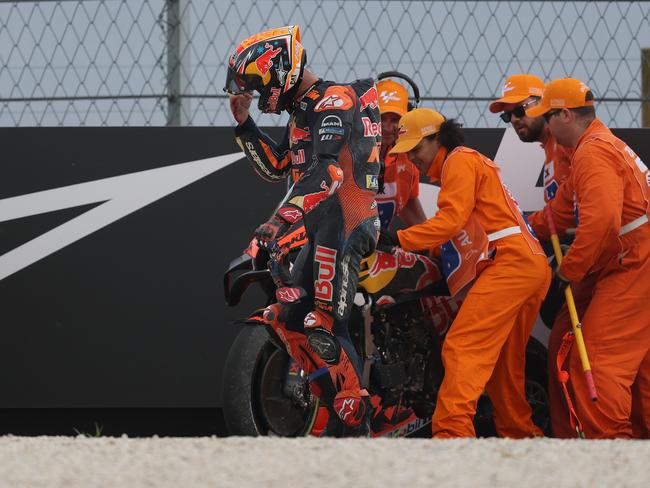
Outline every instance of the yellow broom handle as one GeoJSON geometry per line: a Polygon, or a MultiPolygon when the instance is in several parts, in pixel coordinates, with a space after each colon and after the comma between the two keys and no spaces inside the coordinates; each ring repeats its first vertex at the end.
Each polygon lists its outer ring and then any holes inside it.
{"type": "MultiPolygon", "coordinates": [[[[578,348],[579,355],[587,384],[592,401],[597,401],[598,397],[584,340],[582,332],[582,326],[579,320],[571,288],[568,285],[565,289],[565,296],[576,344],[578,348]]],[[[559,268],[562,262],[563,257],[557,232],[550,207],[547,205],[544,210],[551,235],[551,241],[559,268]]]]}

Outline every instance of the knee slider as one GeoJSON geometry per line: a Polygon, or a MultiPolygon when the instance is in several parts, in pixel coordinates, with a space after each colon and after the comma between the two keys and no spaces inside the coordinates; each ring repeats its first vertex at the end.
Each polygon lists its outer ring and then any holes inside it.
{"type": "Polygon", "coordinates": [[[308,344],[314,353],[320,357],[326,364],[338,364],[341,354],[341,347],[337,339],[324,329],[320,328],[308,329],[306,331],[308,344]]]}
{"type": "Polygon", "coordinates": [[[274,327],[278,324],[284,324],[287,319],[289,311],[289,307],[279,303],[274,303],[266,308],[263,313],[264,320],[274,327]]]}

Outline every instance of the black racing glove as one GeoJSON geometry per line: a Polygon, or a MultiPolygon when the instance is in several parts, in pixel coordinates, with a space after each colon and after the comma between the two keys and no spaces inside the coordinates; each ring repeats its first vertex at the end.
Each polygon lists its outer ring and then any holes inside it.
{"type": "Polygon", "coordinates": [[[397,235],[396,231],[391,230],[387,229],[381,229],[379,237],[376,248],[378,251],[388,252],[392,254],[395,252],[395,247],[400,245],[397,235]]]}
{"type": "Polygon", "coordinates": [[[274,215],[271,219],[258,227],[254,232],[254,236],[262,247],[268,247],[269,243],[280,237],[285,233],[289,226],[287,222],[283,220],[276,215],[274,215]]]}

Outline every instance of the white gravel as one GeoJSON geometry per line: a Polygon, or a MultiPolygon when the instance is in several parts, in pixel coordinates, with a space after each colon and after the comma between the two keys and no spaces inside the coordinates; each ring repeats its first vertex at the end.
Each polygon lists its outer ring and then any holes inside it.
{"type": "Polygon", "coordinates": [[[269,487],[288,488],[326,486],[330,488],[385,487],[389,488],[490,487],[650,487],[650,441],[567,441],[547,439],[517,441],[497,439],[461,440],[391,439],[347,439],[209,438],[153,438],[17,437],[0,437],[0,487],[96,487],[269,487]]]}

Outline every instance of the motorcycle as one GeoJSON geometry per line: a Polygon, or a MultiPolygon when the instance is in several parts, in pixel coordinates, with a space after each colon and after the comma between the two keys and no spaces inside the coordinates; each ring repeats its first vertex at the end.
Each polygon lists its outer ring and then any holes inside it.
{"type": "MultiPolygon", "coordinates": [[[[358,287],[349,322],[350,335],[362,363],[361,372],[362,386],[368,390],[374,411],[370,423],[370,437],[431,437],[430,425],[438,389],[444,374],[440,351],[445,333],[460,305],[460,299],[449,297],[445,281],[436,261],[426,255],[411,253],[397,248],[394,253],[378,250],[361,262],[358,287]]],[[[327,409],[310,392],[307,379],[300,367],[287,353],[284,344],[262,318],[265,307],[276,301],[277,274],[287,275],[291,260],[306,242],[304,227],[297,226],[277,243],[283,253],[273,253],[252,243],[245,252],[231,263],[224,276],[225,299],[228,306],[236,306],[249,288],[256,283],[267,297],[264,306],[239,322],[242,327],[228,353],[223,376],[223,412],[229,435],[257,436],[262,435],[290,437],[311,435],[320,437],[328,418],[327,409]]],[[[526,351],[526,394],[533,411],[533,420],[545,432],[549,430],[546,361],[546,348],[532,336],[526,351]]],[[[474,421],[478,436],[496,435],[489,398],[484,393],[479,401],[474,421]]]]}

